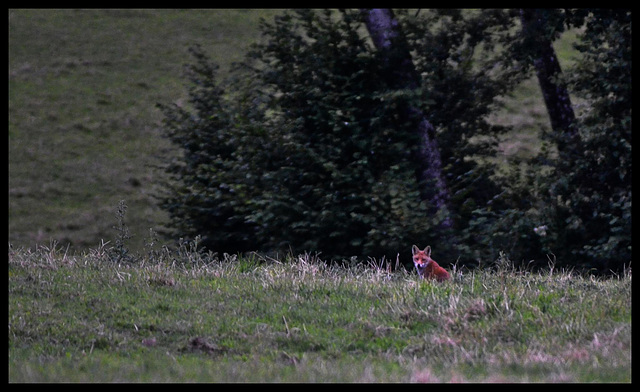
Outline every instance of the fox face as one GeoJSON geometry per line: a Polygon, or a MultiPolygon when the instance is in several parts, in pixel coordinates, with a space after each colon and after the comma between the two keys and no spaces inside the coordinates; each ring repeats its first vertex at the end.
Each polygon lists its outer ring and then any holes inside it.
{"type": "Polygon", "coordinates": [[[442,281],[450,279],[449,273],[443,268],[439,266],[437,262],[430,257],[431,251],[430,245],[423,250],[420,250],[416,245],[412,245],[412,249],[413,261],[419,275],[423,278],[428,278],[437,279],[438,281],[442,281]]]}

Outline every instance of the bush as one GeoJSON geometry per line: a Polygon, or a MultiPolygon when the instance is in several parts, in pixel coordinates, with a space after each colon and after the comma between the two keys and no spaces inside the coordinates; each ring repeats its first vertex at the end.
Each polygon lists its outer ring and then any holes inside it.
{"type": "Polygon", "coordinates": [[[193,47],[191,52],[197,62],[187,68],[187,73],[191,84],[189,106],[185,108],[176,105],[160,107],[165,115],[164,126],[168,138],[181,149],[181,154],[166,164],[165,170],[171,176],[165,185],[166,190],[160,197],[160,205],[169,213],[176,236],[192,238],[202,233],[206,245],[217,251],[230,252],[249,250],[256,246],[255,226],[245,219],[249,212],[247,192],[251,192],[247,171],[243,164],[242,151],[255,140],[246,128],[234,126],[233,112],[222,88],[218,86],[216,78],[217,67],[212,65],[199,47],[193,47]]]}
{"type": "MultiPolygon", "coordinates": [[[[367,41],[359,13],[303,10],[277,16],[273,24],[261,23],[265,42],[253,47],[244,63],[238,66],[224,91],[215,81],[215,69],[200,50],[192,50],[197,63],[190,67],[192,111],[176,107],[164,107],[169,138],[183,149],[184,155],[167,167],[173,178],[162,206],[170,212],[176,228],[184,235],[202,234],[203,243],[212,250],[239,251],[254,249],[277,251],[321,251],[328,258],[359,256],[393,257],[415,243],[431,243],[448,237],[434,230],[444,217],[433,213],[428,201],[421,200],[416,179],[417,164],[411,159],[418,140],[414,125],[400,114],[403,107],[410,104],[422,109],[440,127],[447,178],[451,179],[454,207],[456,227],[465,227],[473,205],[487,202],[498,191],[488,178],[490,173],[464,157],[488,152],[492,142],[469,144],[468,139],[476,133],[495,134],[501,130],[482,120],[494,98],[509,85],[497,75],[488,75],[463,63],[430,60],[431,53],[418,53],[418,71],[428,76],[419,90],[399,90],[387,85],[375,50],[367,41]],[[471,92],[453,98],[442,91],[448,87],[448,92],[471,92]],[[436,75],[447,75],[442,81],[436,75]]],[[[453,35],[445,26],[436,33],[410,40],[413,47],[443,45],[442,36],[453,35]]],[[[464,41],[465,31],[454,17],[456,44],[472,51],[477,42],[464,41]]],[[[407,15],[400,15],[415,38],[426,32],[407,15]]],[[[461,51],[449,55],[458,61],[461,51]]]]}
{"type": "Polygon", "coordinates": [[[556,253],[560,264],[607,268],[630,261],[631,187],[630,13],[597,11],[593,18],[582,12],[554,12],[554,22],[577,25],[589,20],[581,49],[586,55],[571,84],[591,101],[592,111],[579,119],[580,139],[566,141],[562,135],[549,134],[549,143],[566,146],[555,161],[544,155],[526,163],[527,170],[499,178],[491,165],[477,163],[494,154],[498,135],[506,129],[487,123],[487,115],[498,106],[495,97],[508,93],[531,69],[523,65],[525,45],[505,50],[517,34],[518,12],[494,10],[469,11],[443,10],[420,13],[397,12],[422,84],[409,91],[386,83],[385,68],[369,40],[359,11],[286,11],[271,23],[261,22],[262,43],[254,45],[226,82],[217,81],[216,68],[199,47],[191,50],[196,62],[189,67],[190,102],[188,107],[164,106],[166,134],[184,153],[166,166],[171,177],[161,203],[170,214],[178,236],[201,236],[203,245],[213,251],[233,253],[254,250],[278,252],[322,252],[324,258],[379,257],[408,253],[411,244],[438,244],[439,251],[468,265],[480,259],[495,260],[500,251],[510,251],[524,258],[547,262],[546,253],[556,253]],[[420,195],[414,151],[419,140],[414,121],[402,115],[407,106],[420,109],[436,128],[444,175],[451,194],[449,210],[453,219],[453,233],[437,229],[446,217],[420,195]]]}

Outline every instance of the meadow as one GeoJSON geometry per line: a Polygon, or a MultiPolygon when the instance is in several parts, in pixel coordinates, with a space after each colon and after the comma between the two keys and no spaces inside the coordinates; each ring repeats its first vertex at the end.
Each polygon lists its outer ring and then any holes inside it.
{"type": "Polygon", "coordinates": [[[9,128],[8,138],[9,200],[9,243],[20,246],[46,245],[52,239],[78,250],[97,245],[111,236],[114,216],[119,201],[125,199],[130,207],[131,247],[140,250],[149,227],[160,230],[168,217],[157,207],[154,197],[163,171],[155,169],[175,152],[163,137],[161,127],[162,115],[156,104],[184,104],[187,96],[183,67],[193,60],[187,51],[190,46],[200,44],[220,66],[221,77],[225,76],[232,62],[241,60],[247,46],[259,39],[258,22],[260,17],[270,18],[279,10],[133,10],[104,10],[11,9],[8,16],[9,81],[8,86],[9,128]]]}
{"type": "Polygon", "coordinates": [[[631,382],[631,272],[605,278],[552,268],[535,271],[515,267],[504,255],[493,267],[459,271],[453,267],[453,280],[441,284],[419,280],[415,273],[382,260],[371,259],[364,263],[331,264],[309,254],[271,258],[257,255],[218,255],[198,250],[197,243],[184,243],[175,251],[149,240],[145,252],[126,262],[116,262],[119,252],[109,242],[75,255],[56,243],[32,249],[9,249],[8,274],[9,382],[631,382]]]}
{"type": "MultiPolygon", "coordinates": [[[[457,270],[444,255],[435,259],[453,272],[454,280],[440,284],[422,281],[400,266],[391,273],[382,260],[335,264],[321,260],[321,255],[219,255],[202,250],[193,242],[168,247],[157,238],[167,217],[154,203],[161,172],[154,168],[173,151],[161,134],[161,116],[156,103],[184,104],[187,94],[181,67],[190,62],[187,47],[199,43],[220,67],[222,77],[250,43],[259,39],[258,18],[274,16],[279,10],[9,10],[9,124],[8,379],[13,382],[631,382],[631,271],[604,278],[550,267],[537,271],[514,267],[506,255],[475,270],[457,270]],[[119,229],[116,213],[120,199],[127,202],[127,237],[119,229]]],[[[513,158],[527,157],[540,150],[539,134],[550,127],[536,82],[532,77],[505,99],[505,109],[493,115],[494,121],[514,126],[505,137],[496,157],[508,166],[513,158]]],[[[563,66],[574,61],[571,43],[576,34],[570,31],[555,46],[563,66]]]]}

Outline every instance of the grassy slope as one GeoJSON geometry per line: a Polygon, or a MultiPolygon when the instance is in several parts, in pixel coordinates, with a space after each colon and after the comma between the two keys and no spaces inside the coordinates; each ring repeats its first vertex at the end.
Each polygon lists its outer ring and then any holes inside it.
{"type": "Polygon", "coordinates": [[[160,136],[161,113],[155,108],[156,103],[182,102],[186,95],[182,70],[184,64],[191,61],[186,48],[197,43],[202,44],[223,69],[242,57],[244,47],[256,39],[258,18],[271,16],[276,11],[211,10],[205,11],[151,10],[10,10],[9,15],[9,242],[29,247],[36,243],[48,243],[51,238],[83,248],[113,237],[114,213],[119,200],[125,199],[129,207],[128,222],[135,236],[132,246],[139,249],[149,227],[157,228],[166,218],[153,204],[152,194],[159,174],[151,168],[166,151],[167,143],[160,136]]]}
{"type": "Polygon", "coordinates": [[[631,274],[602,280],[560,271],[529,272],[511,269],[506,259],[498,270],[468,272],[442,284],[418,281],[414,273],[397,272],[390,275],[372,266],[352,269],[330,267],[305,255],[283,263],[273,260],[257,263],[255,259],[218,260],[183,251],[179,257],[160,248],[134,266],[118,265],[109,260],[107,248],[96,248],[82,255],[69,256],[62,248],[40,248],[34,251],[9,250],[9,382],[139,382],[308,382],[425,382],[458,381],[631,382],[631,274]],[[176,257],[190,266],[174,262],[176,257]]]}
{"type": "MultiPolygon", "coordinates": [[[[271,17],[277,10],[9,10],[9,242],[20,247],[46,243],[53,239],[83,249],[114,237],[115,211],[119,200],[124,199],[128,203],[127,222],[133,235],[131,248],[140,250],[149,228],[159,229],[166,217],[154,204],[152,198],[160,173],[151,169],[167,151],[168,145],[160,136],[161,113],[154,107],[156,103],[184,102],[186,94],[182,70],[184,64],[190,62],[186,47],[199,43],[225,71],[230,63],[241,58],[247,45],[258,38],[257,23],[260,16],[271,17]]],[[[549,126],[545,111],[535,79],[531,79],[507,99],[508,108],[495,116],[495,121],[515,126],[514,133],[505,137],[499,158],[508,163],[509,157],[535,153],[539,132],[549,126]]],[[[559,55],[564,62],[570,61],[571,50],[566,40],[558,43],[559,55]]]]}

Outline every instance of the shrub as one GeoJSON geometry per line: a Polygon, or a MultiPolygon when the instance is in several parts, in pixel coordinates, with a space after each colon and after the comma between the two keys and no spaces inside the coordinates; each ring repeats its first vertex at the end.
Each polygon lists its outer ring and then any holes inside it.
{"type": "Polygon", "coordinates": [[[300,10],[284,12],[271,23],[261,22],[263,41],[250,49],[245,60],[233,69],[229,80],[217,81],[216,68],[200,48],[191,49],[196,63],[189,66],[190,100],[188,107],[163,106],[167,135],[184,153],[166,165],[171,177],[161,201],[180,237],[201,235],[203,245],[214,251],[232,253],[252,250],[301,253],[322,252],[324,258],[377,257],[408,253],[410,245],[438,243],[439,251],[466,264],[482,259],[495,260],[501,250],[515,253],[514,259],[533,258],[546,263],[546,253],[556,253],[560,263],[602,268],[630,261],[631,191],[630,14],[625,11],[595,11],[589,19],[584,11],[553,12],[555,24],[579,25],[588,21],[580,51],[586,53],[571,84],[590,101],[592,111],[579,118],[580,138],[566,140],[564,135],[550,134],[547,143],[564,146],[556,160],[543,154],[527,162],[525,172],[515,171],[501,178],[494,176],[494,168],[483,159],[494,154],[498,136],[506,129],[489,123],[486,116],[499,105],[494,98],[509,92],[527,73],[525,45],[508,47],[517,33],[518,12],[494,10],[469,11],[443,10],[417,13],[397,12],[420,81],[418,88],[408,90],[389,85],[385,68],[369,40],[359,11],[300,10]],[[451,194],[449,210],[453,219],[453,233],[437,230],[444,217],[426,200],[421,200],[416,174],[419,165],[412,159],[419,139],[414,121],[401,114],[408,105],[421,110],[436,129],[445,178],[451,194]]]}

